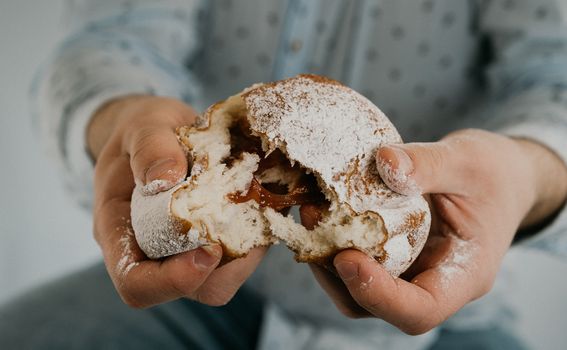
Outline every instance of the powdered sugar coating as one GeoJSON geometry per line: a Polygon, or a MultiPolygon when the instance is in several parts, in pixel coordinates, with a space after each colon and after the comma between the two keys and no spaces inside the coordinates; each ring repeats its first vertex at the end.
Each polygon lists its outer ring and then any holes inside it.
{"type": "Polygon", "coordinates": [[[478,246],[475,242],[462,239],[452,235],[452,238],[451,250],[448,256],[437,266],[437,270],[440,271],[443,288],[450,288],[451,284],[454,283],[456,278],[466,276],[467,270],[474,262],[473,257],[477,254],[478,246]]]}
{"type": "Polygon", "coordinates": [[[171,213],[170,204],[172,196],[175,192],[184,186],[184,182],[166,191],[158,193],[154,195],[149,196],[145,194],[142,186],[137,185],[134,190],[132,197],[131,207],[132,217],[132,224],[138,243],[149,258],[158,258],[175,254],[197,248],[204,243],[192,236],[187,235],[183,224],[174,217],[171,213]]]}
{"type": "Polygon", "coordinates": [[[407,263],[412,261],[412,252],[411,254],[413,248],[405,235],[398,235],[389,239],[388,239],[383,248],[389,258],[384,261],[383,265],[386,270],[392,274],[397,276],[406,268],[400,268],[407,265],[407,263]]]}
{"type": "Polygon", "coordinates": [[[406,259],[407,251],[392,250],[385,259],[395,261],[390,270],[396,275],[407,268],[419,253],[425,242],[430,227],[430,217],[428,205],[419,192],[409,196],[399,194],[389,189],[380,178],[374,155],[382,145],[403,143],[401,138],[390,121],[373,103],[353,90],[334,81],[313,75],[301,75],[290,79],[260,86],[243,94],[248,112],[248,120],[255,135],[260,136],[270,150],[279,148],[292,160],[313,171],[322,181],[323,189],[329,200],[347,204],[354,213],[377,212],[381,217],[390,239],[397,235],[404,235],[405,239],[413,248],[410,259],[406,259]]]}
{"type": "MultiPolygon", "coordinates": [[[[175,184],[170,182],[166,180],[158,179],[156,179],[145,185],[141,187],[143,195],[153,195],[165,190],[166,190],[174,186],[175,184]]],[[[182,178],[181,181],[183,180],[182,178]]]]}
{"type": "MultiPolygon", "coordinates": [[[[264,85],[256,85],[239,94],[209,108],[193,131],[187,133],[179,130],[181,143],[191,152],[193,163],[191,178],[169,190],[152,196],[145,196],[141,186],[136,187],[132,200],[133,226],[140,246],[150,258],[157,258],[196,248],[211,239],[219,240],[228,238],[226,228],[217,233],[215,227],[234,217],[232,212],[235,207],[248,207],[253,212],[259,209],[252,203],[234,205],[226,202],[229,213],[216,211],[202,221],[211,221],[205,230],[179,218],[182,213],[192,216],[200,207],[180,208],[176,211],[172,203],[189,204],[194,202],[188,194],[200,189],[202,193],[196,197],[207,198],[211,195],[237,192],[247,188],[221,186],[217,176],[215,182],[201,182],[229,153],[228,125],[220,124],[230,110],[237,115],[245,111],[253,133],[261,138],[264,149],[280,148],[290,159],[313,171],[320,181],[323,190],[338,214],[336,225],[356,228],[343,232],[333,227],[335,235],[320,237],[324,241],[305,251],[302,261],[320,261],[333,255],[337,250],[355,247],[380,260],[391,275],[397,276],[407,268],[420,252],[428,233],[430,220],[427,204],[421,196],[404,196],[391,191],[380,179],[374,156],[377,149],[384,144],[401,143],[401,138],[386,117],[369,101],[352,90],[333,81],[313,76],[299,77],[264,85]],[[177,191],[185,199],[175,200],[177,191]],[[321,257],[314,253],[319,249],[321,257]],[[372,242],[363,247],[364,242],[372,242]]],[[[275,237],[283,239],[297,253],[306,246],[300,229],[306,230],[300,225],[286,221],[280,225],[290,232],[286,239],[272,231],[273,237],[260,235],[259,246],[277,242],[275,237]],[[292,244],[291,238],[297,240],[297,245],[292,244]]],[[[287,219],[276,211],[264,210],[254,222],[259,230],[269,220],[271,230],[278,219],[287,219]],[[268,218],[271,211],[276,218],[268,218]]],[[[235,250],[242,240],[242,235],[237,235],[224,247],[235,250]]],[[[257,167],[246,167],[245,175],[250,178],[257,167]]],[[[212,202],[224,204],[226,199],[212,202]]],[[[204,201],[201,207],[211,203],[204,201]]]]}
{"type": "MultiPolygon", "coordinates": [[[[151,258],[160,258],[190,250],[212,243],[222,244],[225,260],[244,256],[252,247],[268,245],[274,240],[267,234],[264,220],[255,202],[233,203],[226,195],[246,191],[259,161],[258,155],[244,152],[230,166],[222,161],[230,156],[231,143],[230,128],[241,116],[237,113],[244,107],[241,99],[236,96],[210,107],[200,119],[197,127],[179,127],[176,132],[179,141],[190,160],[190,172],[187,178],[171,189],[151,195],[147,195],[148,189],[138,182],[132,195],[131,214],[136,238],[141,249],[151,258]]],[[[155,182],[151,189],[160,188],[163,182],[155,182]]]]}

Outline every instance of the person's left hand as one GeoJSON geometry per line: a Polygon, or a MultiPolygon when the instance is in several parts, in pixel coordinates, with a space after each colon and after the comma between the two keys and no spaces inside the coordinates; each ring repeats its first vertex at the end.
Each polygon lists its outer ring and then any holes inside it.
{"type": "MultiPolygon", "coordinates": [[[[539,223],[558,210],[567,195],[567,171],[562,161],[551,151],[539,144],[531,141],[514,139],[478,130],[463,130],[449,135],[438,142],[390,146],[379,149],[377,160],[382,178],[391,189],[404,194],[417,190],[429,196],[432,212],[432,226],[426,246],[414,264],[399,279],[389,275],[379,263],[357,250],[347,250],[335,255],[334,264],[341,280],[320,267],[311,266],[315,276],[342,313],[350,317],[379,317],[411,335],[425,333],[441,323],[469,302],[483,296],[491,289],[502,261],[518,229],[539,223]],[[385,172],[384,162],[388,163],[393,171],[385,172]]],[[[316,208],[304,205],[301,209],[302,223],[309,228],[316,224],[313,220],[316,208]]]]}

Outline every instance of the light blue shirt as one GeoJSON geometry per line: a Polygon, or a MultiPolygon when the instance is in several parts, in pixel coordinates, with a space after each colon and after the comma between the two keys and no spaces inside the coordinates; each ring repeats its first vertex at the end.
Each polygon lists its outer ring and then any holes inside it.
{"type": "MultiPolygon", "coordinates": [[[[217,0],[209,1],[187,0],[77,0],[68,2],[70,35],[41,70],[33,91],[37,121],[48,148],[64,171],[67,185],[83,205],[89,205],[92,198],[92,164],[85,150],[85,128],[94,110],[110,99],[129,94],[146,93],[179,98],[201,110],[213,102],[223,99],[256,82],[276,80],[307,72],[332,77],[361,92],[378,105],[394,123],[406,141],[432,141],[451,130],[469,126],[488,128],[514,136],[531,138],[546,145],[567,161],[567,25],[567,1],[537,0],[415,0],[217,0]]],[[[422,349],[436,336],[435,331],[420,337],[408,337],[379,320],[348,320],[338,312],[316,283],[305,265],[294,263],[289,252],[283,249],[273,249],[249,283],[272,301],[266,311],[261,344],[265,348],[353,349],[388,348],[422,349]]],[[[503,322],[502,293],[498,283],[496,293],[467,307],[444,326],[449,327],[486,327],[503,322]]],[[[567,215],[564,209],[555,220],[526,244],[564,255],[567,251],[567,215]]]]}

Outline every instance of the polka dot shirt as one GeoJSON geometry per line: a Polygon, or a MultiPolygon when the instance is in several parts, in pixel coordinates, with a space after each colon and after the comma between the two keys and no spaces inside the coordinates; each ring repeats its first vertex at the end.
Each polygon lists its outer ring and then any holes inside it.
{"type": "MultiPolygon", "coordinates": [[[[314,73],[332,77],[359,91],[379,106],[395,124],[406,141],[430,141],[460,127],[484,127],[515,136],[528,136],[548,146],[567,160],[567,117],[565,88],[567,84],[567,6],[565,1],[537,0],[414,0],[364,0],[352,1],[330,0],[146,0],[70,0],[67,5],[70,35],[41,70],[33,88],[36,121],[48,146],[65,172],[68,186],[87,207],[92,197],[92,166],[84,148],[84,131],[92,112],[104,102],[121,95],[140,93],[169,96],[181,99],[202,110],[211,103],[225,98],[256,82],[277,80],[301,73],[314,73]]],[[[348,320],[339,314],[314,280],[307,266],[294,263],[290,253],[281,247],[275,247],[250,281],[251,286],[266,295],[271,302],[264,331],[265,348],[326,348],[424,348],[435,332],[414,338],[404,337],[392,327],[378,320],[348,320]]],[[[567,214],[563,213],[529,244],[563,254],[567,254],[567,240],[563,232],[567,225],[567,214]]],[[[462,311],[460,317],[472,327],[498,321],[501,308],[497,296],[462,311]]]]}

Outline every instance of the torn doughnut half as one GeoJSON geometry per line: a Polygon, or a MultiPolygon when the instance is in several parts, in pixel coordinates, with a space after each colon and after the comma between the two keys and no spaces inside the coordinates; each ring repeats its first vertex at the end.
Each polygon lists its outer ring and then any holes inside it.
{"type": "Polygon", "coordinates": [[[380,146],[403,142],[388,118],[371,102],[353,90],[333,80],[313,75],[301,75],[296,77],[272,83],[254,85],[240,93],[210,107],[193,127],[182,127],[177,130],[178,138],[187,151],[190,169],[186,180],[167,191],[152,196],[144,195],[139,185],[135,188],[132,200],[132,222],[138,244],[149,258],[158,258],[186,251],[211,243],[221,243],[226,260],[244,256],[254,247],[271,245],[283,241],[296,255],[298,262],[312,262],[327,266],[339,251],[350,248],[358,249],[380,262],[390,274],[397,276],[408,268],[423,248],[430,228],[430,213],[427,203],[421,195],[407,196],[392,192],[379,177],[374,156],[380,146]],[[288,213],[290,207],[308,205],[318,208],[318,224],[309,229],[298,223],[288,213]]]}

